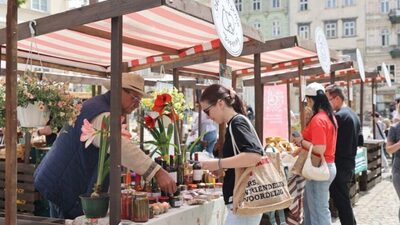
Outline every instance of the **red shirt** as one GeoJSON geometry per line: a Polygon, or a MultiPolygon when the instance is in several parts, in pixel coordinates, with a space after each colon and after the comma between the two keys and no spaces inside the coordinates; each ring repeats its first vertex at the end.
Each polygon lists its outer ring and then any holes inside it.
{"type": "MultiPolygon", "coordinates": [[[[324,110],[314,115],[311,120],[307,126],[302,132],[304,139],[310,142],[314,145],[325,145],[326,149],[324,155],[325,159],[327,163],[334,163],[335,159],[335,153],[336,147],[337,135],[335,127],[324,110]]],[[[333,118],[336,124],[335,116],[333,118]]]]}

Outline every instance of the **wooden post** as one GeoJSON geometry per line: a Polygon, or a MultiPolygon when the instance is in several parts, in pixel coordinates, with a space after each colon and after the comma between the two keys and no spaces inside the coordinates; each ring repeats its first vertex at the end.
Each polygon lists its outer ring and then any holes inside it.
{"type": "Polygon", "coordinates": [[[261,55],[259,54],[254,54],[254,78],[255,104],[255,127],[259,137],[262,143],[264,142],[263,137],[263,85],[261,81],[261,55]]]}
{"type": "Polygon", "coordinates": [[[237,88],[237,76],[234,72],[234,74],[232,74],[232,87],[236,92],[237,88]]]}
{"type": "Polygon", "coordinates": [[[91,85],[92,93],[92,97],[96,96],[96,85],[91,85]]]}
{"type": "Polygon", "coordinates": [[[102,93],[102,87],[103,86],[99,85],[97,87],[97,95],[101,95],[102,93]]]}
{"type": "MultiPolygon", "coordinates": [[[[220,55],[219,60],[219,77],[224,76],[226,67],[227,59],[227,53],[225,49],[221,44],[219,54],[220,55]]],[[[222,157],[222,146],[224,142],[225,133],[226,129],[226,124],[220,124],[219,127],[219,131],[218,146],[220,146],[219,157],[223,158],[222,157]]]]}
{"type": "Polygon", "coordinates": [[[122,69],[122,16],[117,17],[113,17],[111,21],[111,30],[112,34],[111,41],[111,101],[110,131],[111,133],[110,142],[110,149],[113,149],[110,153],[110,222],[109,220],[110,225],[117,225],[120,221],[120,209],[121,211],[120,196],[121,156],[121,119],[122,112],[121,107],[122,69]]]}
{"type": "Polygon", "coordinates": [[[8,0],[7,4],[6,33],[7,38],[6,43],[6,101],[5,99],[6,107],[6,125],[7,129],[5,131],[6,156],[5,169],[6,172],[5,177],[5,224],[17,224],[16,213],[17,215],[17,204],[16,206],[17,195],[16,191],[17,185],[17,159],[16,155],[17,141],[17,116],[16,112],[17,104],[17,48],[17,38],[18,34],[17,25],[17,20],[18,16],[17,9],[17,1],[12,0],[8,0]]]}
{"type": "Polygon", "coordinates": [[[332,71],[330,74],[330,84],[334,84],[335,82],[335,71],[332,71]]]}
{"type": "Polygon", "coordinates": [[[363,126],[363,120],[364,116],[363,114],[364,108],[363,110],[364,96],[364,83],[365,82],[361,81],[360,86],[360,119],[361,129],[363,126]]]}
{"type": "Polygon", "coordinates": [[[351,93],[352,95],[350,88],[351,82],[350,75],[347,75],[347,93],[348,103],[348,107],[352,108],[351,107],[352,103],[350,97],[351,93]]]}
{"type": "MultiPolygon", "coordinates": [[[[30,154],[32,146],[31,145],[31,139],[32,135],[31,135],[30,131],[26,131],[24,135],[25,135],[25,144],[24,159],[24,163],[29,164],[30,154]]],[[[18,134],[17,136],[17,141],[18,139],[18,134]]]]}
{"type": "Polygon", "coordinates": [[[305,120],[304,107],[302,95],[303,91],[305,91],[306,90],[302,90],[303,84],[302,76],[303,72],[303,62],[302,60],[298,60],[298,70],[299,88],[299,111],[300,117],[301,129],[302,131],[305,127],[305,120]]]}
{"type": "Polygon", "coordinates": [[[291,93],[290,83],[288,79],[286,83],[287,87],[287,107],[288,111],[287,115],[288,121],[288,137],[292,136],[291,135],[291,126],[292,126],[291,122],[291,118],[290,103],[290,91],[291,93]]]}
{"type": "Polygon", "coordinates": [[[373,134],[373,138],[376,139],[376,126],[375,117],[376,101],[375,84],[376,84],[375,79],[376,78],[372,78],[371,88],[372,104],[372,118],[373,134]]]}

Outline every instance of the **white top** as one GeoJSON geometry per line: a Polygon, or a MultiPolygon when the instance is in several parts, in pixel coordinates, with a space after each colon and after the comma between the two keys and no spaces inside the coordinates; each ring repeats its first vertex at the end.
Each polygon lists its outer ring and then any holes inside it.
{"type": "MultiPolygon", "coordinates": [[[[201,133],[200,135],[206,132],[208,132],[213,131],[218,129],[218,125],[212,120],[202,111],[201,112],[201,133]]],[[[192,131],[197,131],[198,129],[198,117],[199,119],[198,115],[194,121],[193,120],[192,131]]]]}

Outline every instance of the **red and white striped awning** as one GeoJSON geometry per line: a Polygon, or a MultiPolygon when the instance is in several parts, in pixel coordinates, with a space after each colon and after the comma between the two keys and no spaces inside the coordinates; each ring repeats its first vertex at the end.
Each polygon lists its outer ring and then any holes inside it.
{"type": "MultiPolygon", "coordinates": [[[[166,6],[161,6],[129,14],[123,16],[123,32],[124,37],[137,40],[151,44],[165,47],[176,50],[176,54],[167,54],[161,51],[127,44],[123,44],[123,61],[128,62],[128,66],[132,67],[149,63],[165,61],[178,58],[208,50],[218,48],[220,44],[214,25],[210,23],[166,6]]],[[[18,46],[19,50],[38,52],[43,55],[104,66],[110,66],[110,57],[111,47],[110,40],[70,30],[62,30],[60,31],[51,33],[19,41],[18,46]]],[[[111,20],[108,19],[85,25],[85,27],[107,32],[111,32],[111,20]]],[[[245,42],[250,39],[244,38],[245,42]]]]}

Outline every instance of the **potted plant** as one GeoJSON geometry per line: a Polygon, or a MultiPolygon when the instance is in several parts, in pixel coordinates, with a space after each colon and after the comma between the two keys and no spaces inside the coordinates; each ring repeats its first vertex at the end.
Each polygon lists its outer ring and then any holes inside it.
{"type": "MultiPolygon", "coordinates": [[[[17,86],[17,116],[21,127],[38,127],[48,125],[53,129],[56,130],[66,124],[67,121],[70,125],[72,125],[80,111],[79,107],[75,106],[73,97],[66,92],[63,83],[59,83],[51,82],[45,79],[41,80],[37,77],[35,73],[27,73],[19,76],[17,86]]],[[[5,85],[0,85],[0,115],[5,113],[5,85]]],[[[1,116],[0,119],[0,126],[4,128],[5,122],[5,117],[1,116]]]]}
{"type": "MultiPolygon", "coordinates": [[[[82,207],[84,213],[87,218],[96,218],[105,217],[107,213],[109,204],[109,197],[108,193],[103,193],[101,189],[103,182],[109,173],[110,167],[110,160],[107,152],[109,148],[110,132],[110,116],[103,116],[102,122],[101,129],[97,129],[93,127],[87,119],[84,119],[83,124],[81,129],[82,133],[80,139],[83,143],[84,141],[86,149],[93,142],[94,138],[98,135],[100,136],[99,155],[98,160],[98,165],[96,182],[94,185],[92,193],[87,193],[80,196],[82,207]]],[[[130,139],[131,137],[130,133],[126,129],[127,125],[123,123],[121,133],[124,138],[130,139]]]]}

